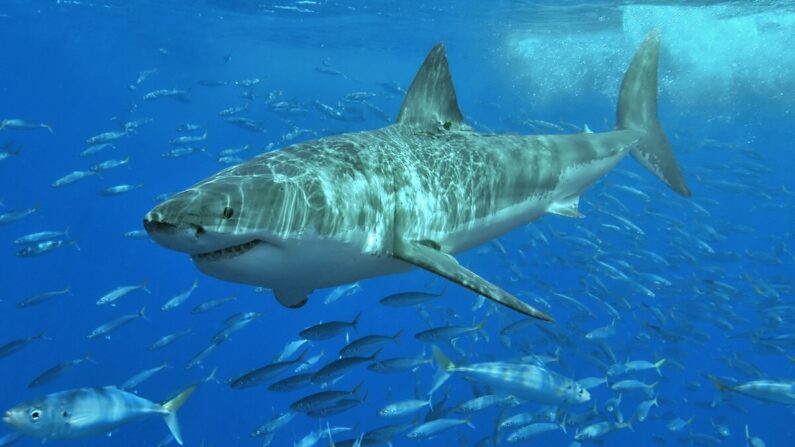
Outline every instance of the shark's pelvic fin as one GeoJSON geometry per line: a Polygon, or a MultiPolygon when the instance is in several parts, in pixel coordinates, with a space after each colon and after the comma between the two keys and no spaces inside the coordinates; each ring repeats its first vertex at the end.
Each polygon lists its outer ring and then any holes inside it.
{"type": "Polygon", "coordinates": [[[308,300],[308,293],[302,291],[288,290],[273,290],[273,293],[279,303],[284,306],[289,308],[296,309],[305,305],[308,300]]]}
{"type": "Polygon", "coordinates": [[[401,107],[397,120],[397,124],[405,124],[437,127],[442,124],[447,129],[452,125],[461,124],[465,121],[459,109],[443,43],[439,43],[429,53],[411,84],[401,107]]]}
{"type": "Polygon", "coordinates": [[[691,193],[673,153],[671,146],[658,120],[657,114],[658,66],[661,36],[658,30],[652,30],[646,37],[634,56],[622,82],[618,99],[617,116],[617,129],[622,130],[636,130],[646,132],[632,151],[633,156],[678,194],[689,197],[691,193]]]}
{"type": "Polygon", "coordinates": [[[495,285],[491,283],[459,264],[455,258],[424,242],[396,240],[393,249],[393,256],[398,259],[429,271],[456,283],[498,303],[531,317],[547,321],[554,321],[551,316],[527,304],[495,285]]]}

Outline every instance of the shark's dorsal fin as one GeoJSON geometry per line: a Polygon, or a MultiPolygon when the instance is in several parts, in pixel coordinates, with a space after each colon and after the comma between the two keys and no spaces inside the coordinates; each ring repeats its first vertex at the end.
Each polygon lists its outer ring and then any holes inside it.
{"type": "Polygon", "coordinates": [[[498,303],[524,314],[541,320],[552,321],[552,317],[543,312],[538,310],[515,297],[499,287],[491,283],[459,264],[455,258],[435,248],[440,244],[430,244],[426,241],[406,241],[396,240],[393,249],[393,256],[398,259],[434,273],[454,282],[498,303]]]}
{"type": "Polygon", "coordinates": [[[443,126],[447,128],[454,124],[459,124],[465,122],[459,109],[443,43],[439,43],[429,53],[411,84],[401,107],[397,122],[399,124],[443,126]]]}

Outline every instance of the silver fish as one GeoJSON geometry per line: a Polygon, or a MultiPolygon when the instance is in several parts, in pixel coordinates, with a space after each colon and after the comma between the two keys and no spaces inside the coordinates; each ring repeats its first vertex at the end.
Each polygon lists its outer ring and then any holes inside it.
{"type": "Polygon", "coordinates": [[[323,340],[332,338],[348,328],[352,328],[357,329],[361,313],[360,311],[351,322],[337,321],[326,322],[311,326],[299,332],[299,336],[308,340],[323,340]]]}
{"type": "Polygon", "coordinates": [[[43,439],[75,439],[109,433],[126,424],[151,415],[162,415],[172,434],[181,446],[182,439],[175,413],[185,402],[195,390],[196,386],[192,386],[173,399],[160,405],[114,387],[74,389],[55,393],[21,403],[6,411],[2,419],[16,431],[25,435],[43,439]]]}
{"type": "Polygon", "coordinates": [[[88,353],[84,357],[60,363],[44,371],[35,378],[28,384],[28,388],[38,387],[49,383],[59,377],[64,373],[74,367],[87,361],[92,362],[93,361],[88,353]]]}
{"type": "Polygon", "coordinates": [[[137,313],[133,314],[124,315],[109,321],[99,326],[90,332],[87,336],[88,339],[91,339],[104,336],[139,318],[145,318],[145,307],[143,307],[137,313]]]}
{"type": "Polygon", "coordinates": [[[192,332],[192,327],[184,330],[169,334],[164,336],[160,338],[154,342],[149,346],[148,350],[152,351],[157,350],[169,345],[174,342],[178,339],[192,332]]]}
{"type": "Polygon", "coordinates": [[[143,187],[143,184],[138,184],[134,185],[128,184],[123,184],[106,188],[98,192],[99,195],[106,196],[111,196],[123,194],[143,187]]]}
{"type": "Polygon", "coordinates": [[[131,391],[139,385],[150,378],[155,374],[170,366],[165,362],[158,366],[146,369],[138,373],[131,377],[122,384],[119,389],[126,391],[131,391]]]}
{"type": "Polygon", "coordinates": [[[0,358],[6,357],[16,352],[25,347],[31,343],[38,340],[47,340],[46,331],[43,331],[36,335],[24,338],[18,339],[13,340],[1,346],[0,347],[0,358]]]}
{"type": "Polygon", "coordinates": [[[26,217],[39,211],[39,204],[32,208],[24,208],[16,209],[0,214],[0,225],[4,225],[12,223],[22,219],[26,217]]]}
{"type": "Polygon", "coordinates": [[[119,286],[108,292],[99,298],[96,302],[97,305],[102,305],[111,303],[121,298],[134,291],[138,290],[142,290],[147,293],[152,294],[146,286],[146,282],[140,284],[136,285],[126,286],[119,286]]]}
{"type": "Polygon", "coordinates": [[[161,306],[161,310],[165,311],[173,309],[179,306],[187,300],[192,294],[198,286],[198,281],[194,279],[192,286],[188,289],[178,294],[170,299],[165,303],[161,306]]]}
{"type": "Polygon", "coordinates": [[[52,135],[53,133],[52,127],[49,124],[32,122],[20,119],[3,119],[0,123],[0,130],[7,128],[9,129],[22,130],[30,130],[43,128],[48,130],[52,135]]]}
{"type": "Polygon", "coordinates": [[[16,307],[21,308],[25,308],[34,306],[40,304],[49,300],[55,297],[60,296],[65,294],[74,295],[71,291],[71,287],[66,287],[65,289],[41,293],[27,298],[20,301],[16,304],[16,307]]]}
{"type": "Polygon", "coordinates": [[[77,250],[80,250],[76,240],[47,240],[31,245],[29,245],[20,249],[16,252],[16,257],[29,257],[41,255],[67,246],[74,245],[77,250]]]}
{"type": "Polygon", "coordinates": [[[91,137],[86,140],[86,143],[90,145],[96,145],[108,143],[128,135],[128,131],[109,131],[91,137]]]}

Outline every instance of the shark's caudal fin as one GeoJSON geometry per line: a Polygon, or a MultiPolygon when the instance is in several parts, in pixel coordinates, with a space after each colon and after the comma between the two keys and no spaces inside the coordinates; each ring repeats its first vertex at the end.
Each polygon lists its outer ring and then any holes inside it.
{"type": "Polygon", "coordinates": [[[439,43],[430,51],[411,84],[405,97],[396,123],[425,126],[444,126],[448,128],[452,125],[461,124],[465,121],[459,109],[443,43],[439,43]]]}
{"type": "Polygon", "coordinates": [[[670,143],[659,123],[657,115],[658,71],[658,64],[661,38],[658,30],[652,30],[646,37],[634,56],[622,82],[618,99],[617,116],[617,129],[622,130],[641,130],[646,132],[632,152],[633,156],[678,194],[689,197],[691,193],[673,153],[670,143]]]}

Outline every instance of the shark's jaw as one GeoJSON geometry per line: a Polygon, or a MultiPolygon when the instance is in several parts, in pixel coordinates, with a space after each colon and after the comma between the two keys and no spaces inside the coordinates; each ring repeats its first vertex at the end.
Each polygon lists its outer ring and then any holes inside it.
{"type": "Polygon", "coordinates": [[[220,262],[227,259],[230,259],[245,255],[248,252],[261,244],[265,244],[267,242],[257,239],[242,243],[222,248],[209,252],[192,254],[191,257],[195,262],[220,262]]]}
{"type": "Polygon", "coordinates": [[[306,232],[299,237],[281,238],[267,231],[256,231],[238,234],[200,230],[194,225],[177,226],[158,220],[156,215],[147,215],[144,226],[154,241],[170,249],[188,254],[197,268],[205,274],[227,281],[282,290],[299,287],[307,293],[316,288],[330,287],[364,278],[403,271],[409,268],[406,264],[362,251],[362,235],[355,231],[338,239],[306,232]]]}

